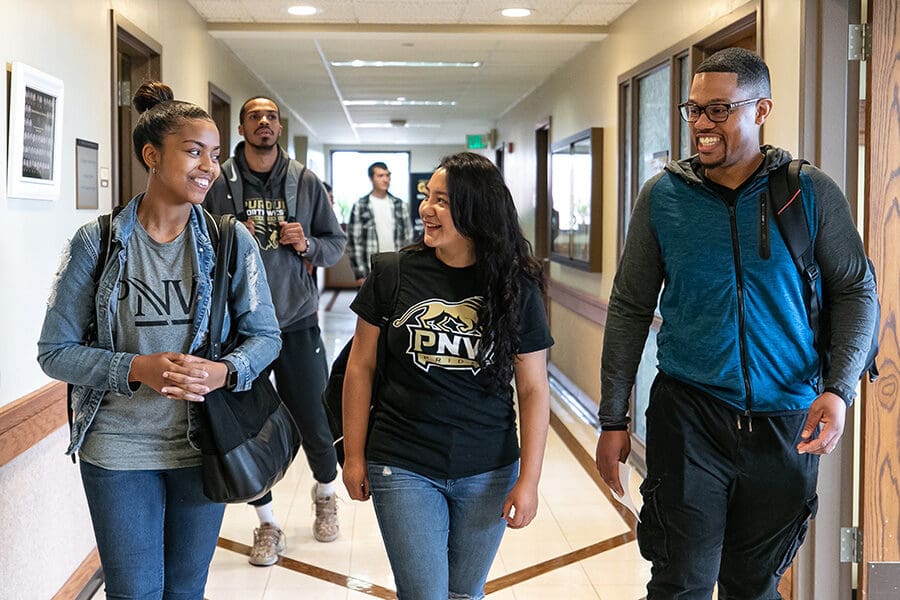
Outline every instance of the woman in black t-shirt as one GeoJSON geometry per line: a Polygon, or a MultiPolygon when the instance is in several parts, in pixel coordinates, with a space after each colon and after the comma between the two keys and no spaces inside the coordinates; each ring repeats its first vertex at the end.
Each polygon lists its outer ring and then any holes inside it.
{"type": "Polygon", "coordinates": [[[553,344],[540,294],[542,271],[520,229],[512,197],[495,165],[478,154],[463,153],[445,158],[431,178],[419,210],[425,229],[423,241],[400,252],[398,277],[385,272],[386,261],[376,255],[371,273],[351,307],[359,316],[344,386],[344,482],[352,499],[367,500],[371,494],[401,600],[445,600],[450,596],[483,598],[485,580],[506,527],[522,528],[534,518],[538,503],[537,489],[549,421],[549,392],[546,369],[546,349],[553,344]],[[377,396],[377,409],[369,413],[378,351],[384,353],[377,396]],[[520,459],[511,381],[514,375],[522,424],[520,459]],[[393,306],[384,306],[386,298],[393,298],[393,306]]]}

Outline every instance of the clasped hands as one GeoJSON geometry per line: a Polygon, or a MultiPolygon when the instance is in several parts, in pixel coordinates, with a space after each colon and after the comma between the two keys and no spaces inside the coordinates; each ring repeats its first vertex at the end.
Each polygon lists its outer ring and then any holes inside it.
{"type": "MultiPolygon", "coordinates": [[[[304,253],[309,249],[309,244],[302,226],[299,222],[280,221],[279,224],[280,228],[279,241],[282,245],[289,245],[298,253],[304,253]]],[[[253,220],[247,220],[242,222],[251,233],[255,235],[255,225],[253,220]]]]}
{"type": "Polygon", "coordinates": [[[205,394],[225,386],[228,367],[223,363],[187,354],[171,352],[163,352],[149,355],[139,355],[133,360],[129,374],[129,382],[139,382],[148,386],[168,398],[203,403],[205,394]]]}

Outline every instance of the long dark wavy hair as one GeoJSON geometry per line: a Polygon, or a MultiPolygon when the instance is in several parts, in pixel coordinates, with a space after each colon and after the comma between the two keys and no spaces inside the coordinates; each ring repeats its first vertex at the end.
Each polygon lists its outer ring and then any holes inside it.
{"type": "MultiPolygon", "coordinates": [[[[523,287],[529,280],[537,283],[543,290],[542,265],[533,257],[531,245],[522,233],[512,196],[496,166],[486,158],[474,153],[465,152],[442,158],[438,168],[445,171],[450,204],[450,212],[455,226],[459,233],[473,242],[476,260],[475,267],[479,285],[484,291],[484,302],[478,314],[482,337],[477,354],[477,358],[490,382],[491,387],[498,390],[506,387],[512,379],[518,346],[521,315],[520,303],[523,287]]],[[[425,242],[420,242],[413,247],[424,250],[425,242]]]]}

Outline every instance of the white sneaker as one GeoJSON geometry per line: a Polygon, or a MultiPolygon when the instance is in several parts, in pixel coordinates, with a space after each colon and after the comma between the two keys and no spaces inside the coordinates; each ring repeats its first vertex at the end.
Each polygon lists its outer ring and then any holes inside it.
{"type": "Polygon", "coordinates": [[[280,559],[278,555],[286,549],[286,539],[283,531],[274,525],[269,523],[262,523],[259,528],[254,529],[254,541],[249,560],[250,564],[257,566],[270,566],[276,563],[280,559]]]}
{"type": "Polygon", "coordinates": [[[314,484],[311,491],[312,499],[315,506],[315,518],[313,526],[313,531],[315,539],[320,542],[333,542],[339,535],[339,525],[337,517],[336,496],[335,494],[325,497],[319,497],[316,492],[318,484],[314,484]]]}

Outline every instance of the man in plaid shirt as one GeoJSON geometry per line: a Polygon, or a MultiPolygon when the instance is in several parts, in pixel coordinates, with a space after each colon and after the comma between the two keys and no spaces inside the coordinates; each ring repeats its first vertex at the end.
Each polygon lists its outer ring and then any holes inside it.
{"type": "Polygon", "coordinates": [[[372,191],[358,199],[353,208],[349,220],[347,234],[347,248],[351,265],[358,283],[361,287],[370,270],[370,259],[373,254],[398,250],[412,241],[413,229],[406,203],[388,192],[391,174],[386,164],[382,162],[376,162],[368,167],[368,174],[372,184],[372,191]]]}

